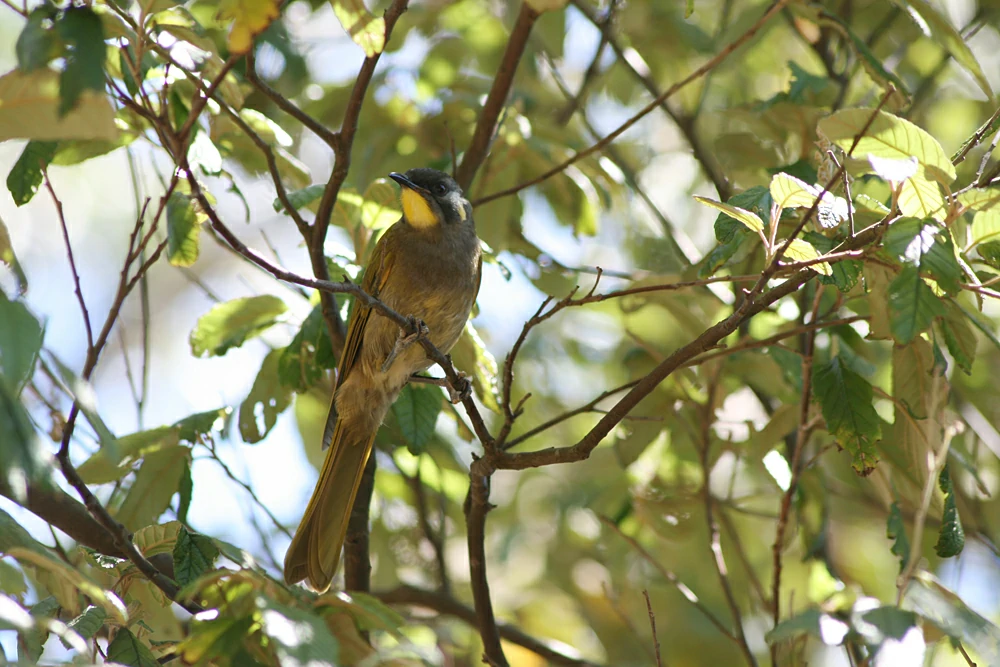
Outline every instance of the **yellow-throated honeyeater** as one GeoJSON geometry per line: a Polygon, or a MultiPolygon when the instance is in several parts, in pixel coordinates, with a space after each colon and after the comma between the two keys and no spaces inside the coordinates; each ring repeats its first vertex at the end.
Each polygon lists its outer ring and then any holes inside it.
{"type": "MultiPolygon", "coordinates": [[[[378,429],[393,402],[413,374],[427,369],[432,364],[419,344],[401,346],[398,325],[359,303],[350,316],[344,349],[338,368],[338,379],[323,444],[329,446],[316,487],[285,557],[284,578],[290,585],[305,579],[317,591],[327,590],[336,572],[351,510],[378,429]]],[[[419,168],[389,175],[401,186],[402,218],[383,234],[372,253],[362,279],[362,289],[401,314],[419,319],[427,326],[430,341],[446,354],[459,339],[478,295],[481,276],[481,252],[472,217],[472,208],[458,184],[449,176],[435,169],[419,168]]]]}

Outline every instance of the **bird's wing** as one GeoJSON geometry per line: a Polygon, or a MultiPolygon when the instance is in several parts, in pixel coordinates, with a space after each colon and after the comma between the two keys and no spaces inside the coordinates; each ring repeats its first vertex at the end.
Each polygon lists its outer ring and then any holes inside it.
{"type": "MultiPolygon", "coordinates": [[[[338,369],[338,384],[342,383],[355,364],[360,354],[368,321],[371,314],[371,308],[357,301],[353,313],[349,322],[346,337],[345,345],[338,369]]],[[[372,296],[378,298],[387,281],[390,274],[392,263],[392,254],[387,249],[388,245],[385,241],[388,231],[379,241],[374,249],[364,273],[361,285],[363,291],[372,296]]]]}

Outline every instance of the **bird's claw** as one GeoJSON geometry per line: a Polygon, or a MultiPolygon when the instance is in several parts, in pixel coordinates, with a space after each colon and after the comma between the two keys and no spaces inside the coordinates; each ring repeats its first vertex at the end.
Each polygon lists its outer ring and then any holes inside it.
{"type": "Polygon", "coordinates": [[[429,334],[429,329],[424,322],[411,316],[408,318],[409,328],[413,333],[407,334],[401,329],[393,348],[383,363],[381,369],[383,373],[387,372],[398,355],[408,346],[417,340],[420,336],[425,336],[429,334]]]}
{"type": "Polygon", "coordinates": [[[459,379],[459,386],[455,387],[450,382],[446,386],[449,395],[449,399],[452,404],[459,404],[472,395],[472,383],[467,379],[467,375],[461,371],[457,371],[459,379]]]}

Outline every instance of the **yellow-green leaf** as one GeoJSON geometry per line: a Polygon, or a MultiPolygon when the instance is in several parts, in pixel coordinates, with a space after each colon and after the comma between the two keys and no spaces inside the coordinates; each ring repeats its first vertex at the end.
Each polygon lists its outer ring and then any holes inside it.
{"type": "MultiPolygon", "coordinates": [[[[807,242],[801,239],[793,239],[784,253],[784,257],[795,262],[807,261],[816,259],[821,256],[814,246],[807,242]]],[[[827,262],[820,262],[809,266],[809,268],[822,275],[828,276],[832,274],[832,267],[827,262]]]]}
{"type": "Polygon", "coordinates": [[[694,199],[698,202],[722,212],[746,226],[750,230],[756,232],[762,231],[764,227],[763,221],[755,213],[739,207],[709,199],[705,197],[695,196],[694,199]]]}
{"type": "Polygon", "coordinates": [[[927,132],[910,122],[883,111],[877,111],[872,120],[873,109],[856,108],[839,111],[820,120],[817,126],[820,134],[844,150],[849,150],[864,129],[864,135],[857,141],[852,157],[867,159],[868,155],[896,159],[906,159],[913,156],[924,166],[937,171],[948,184],[956,178],[956,170],[938,141],[927,132]]]}
{"type": "Polygon", "coordinates": [[[96,583],[81,572],[62,561],[47,554],[20,547],[13,547],[6,553],[16,559],[19,563],[33,566],[54,575],[91,599],[91,601],[101,607],[120,624],[124,624],[128,616],[125,606],[115,594],[104,590],[96,583]]]}
{"type": "Polygon", "coordinates": [[[382,52],[385,45],[385,22],[383,17],[376,17],[369,12],[362,0],[330,0],[334,13],[341,24],[351,37],[364,51],[367,57],[371,57],[382,52]]]}
{"type": "Polygon", "coordinates": [[[899,208],[903,215],[921,218],[933,218],[943,222],[945,216],[944,199],[939,183],[929,177],[929,171],[925,168],[920,170],[901,184],[898,199],[899,208]]]}
{"type": "Polygon", "coordinates": [[[773,175],[769,188],[774,201],[781,209],[788,208],[811,207],[820,191],[813,186],[789,174],[783,172],[773,175]]]}
{"type": "Polygon", "coordinates": [[[59,117],[59,74],[49,69],[41,69],[27,74],[16,70],[0,77],[0,141],[15,138],[24,138],[49,141],[64,139],[96,139],[113,140],[119,135],[114,120],[114,112],[106,96],[91,90],[82,91],[76,105],[63,116],[59,117]]]}
{"type": "Polygon", "coordinates": [[[229,50],[235,54],[243,54],[249,52],[254,37],[265,29],[280,13],[280,0],[221,0],[219,4],[218,18],[223,21],[233,20],[228,40],[229,50]]]}

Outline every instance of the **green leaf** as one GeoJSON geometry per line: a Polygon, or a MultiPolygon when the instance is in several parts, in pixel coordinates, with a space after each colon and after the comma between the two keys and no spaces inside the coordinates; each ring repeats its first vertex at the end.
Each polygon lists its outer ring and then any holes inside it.
{"type": "Polygon", "coordinates": [[[35,433],[26,409],[18,400],[4,376],[0,375],[0,442],[3,454],[0,458],[0,487],[9,491],[14,500],[21,504],[26,504],[29,484],[45,487],[53,485],[50,478],[51,469],[50,460],[35,433]]]}
{"type": "Polygon", "coordinates": [[[8,553],[15,548],[27,549],[42,554],[47,554],[47,548],[37,541],[7,512],[0,508],[0,553],[8,553]]]}
{"type": "MultiPolygon", "coordinates": [[[[82,613],[68,623],[68,627],[85,639],[90,639],[99,631],[108,615],[103,608],[93,605],[89,605],[82,613]]],[[[70,647],[67,641],[63,640],[63,644],[68,648],[70,647]]]]}
{"type": "Polygon", "coordinates": [[[173,445],[145,455],[134,481],[115,518],[132,531],[153,523],[169,507],[171,498],[179,489],[182,476],[190,462],[191,454],[190,448],[180,445],[173,445]]]}
{"type": "Polygon", "coordinates": [[[991,208],[977,211],[973,218],[973,222],[970,231],[971,245],[975,245],[980,243],[1000,240],[1000,209],[991,208]]]}
{"type": "Polygon", "coordinates": [[[367,229],[377,230],[386,228],[398,221],[402,214],[400,203],[395,188],[390,185],[386,179],[378,179],[368,186],[363,196],[364,200],[361,206],[362,223],[367,229]]]}
{"type": "Polygon", "coordinates": [[[228,40],[228,46],[230,51],[235,54],[245,54],[251,49],[254,36],[260,33],[280,16],[280,3],[276,0],[220,0],[217,18],[222,21],[232,20],[232,25],[228,40]]]}
{"type": "Polygon", "coordinates": [[[172,265],[185,267],[193,265],[199,256],[199,237],[200,227],[191,197],[178,192],[173,192],[168,200],[166,208],[168,245],[167,249],[168,259],[172,265]]]}
{"type": "Polygon", "coordinates": [[[232,411],[229,406],[217,409],[193,414],[178,421],[173,426],[177,428],[180,440],[194,444],[200,442],[202,437],[224,428],[227,420],[232,411]]]}
{"type": "Polygon", "coordinates": [[[64,43],[69,47],[65,65],[60,77],[60,99],[58,113],[61,118],[76,106],[84,89],[103,95],[105,85],[104,74],[104,65],[106,57],[102,19],[90,8],[70,5],[55,25],[64,43]]]}
{"type": "Polygon", "coordinates": [[[993,268],[1000,269],[1000,240],[995,241],[990,241],[982,243],[977,246],[977,251],[983,262],[993,268]]]}
{"type": "Polygon", "coordinates": [[[849,24],[845,22],[835,15],[823,11],[820,15],[820,25],[833,25],[843,34],[847,37],[858,57],[859,61],[869,75],[885,90],[891,83],[897,90],[896,98],[901,96],[902,100],[892,100],[900,103],[896,108],[903,105],[909,96],[905,84],[892,72],[885,68],[881,59],[872,52],[867,43],[856,34],[849,24]]]}
{"type": "MultiPolygon", "coordinates": [[[[813,260],[820,257],[820,253],[811,244],[804,240],[800,239],[793,239],[783,253],[785,257],[793,262],[799,262],[813,260]]],[[[808,268],[824,276],[832,276],[832,268],[830,264],[823,262],[810,265],[808,268]]]]}
{"type": "Polygon", "coordinates": [[[781,622],[765,635],[765,642],[773,644],[797,638],[805,633],[819,638],[827,645],[839,645],[849,630],[848,623],[815,609],[811,609],[781,622]]]}
{"type": "Polygon", "coordinates": [[[121,627],[116,632],[113,641],[108,645],[107,654],[107,661],[133,667],[159,667],[159,662],[147,646],[143,643],[127,628],[121,627]]]}
{"type": "Polygon", "coordinates": [[[500,414],[498,382],[498,368],[496,360],[486,347],[484,342],[473,325],[469,322],[458,342],[451,351],[456,368],[467,372],[471,369],[474,391],[486,408],[498,414],[500,414]]]}
{"type": "Polygon", "coordinates": [[[945,48],[955,61],[971,74],[988,98],[993,99],[993,91],[978,61],[969,47],[968,42],[950,22],[947,18],[925,0],[894,0],[895,4],[907,12],[922,31],[937,44],[945,48]]]}
{"type": "Polygon", "coordinates": [[[986,211],[997,210],[1000,203],[1000,186],[995,186],[986,188],[974,188],[963,192],[957,195],[956,200],[963,208],[978,211],[986,211]]]}
{"type": "Polygon", "coordinates": [[[955,493],[950,475],[950,465],[946,463],[939,476],[939,487],[945,496],[943,516],[935,549],[938,556],[945,558],[956,556],[962,552],[965,542],[965,536],[955,499],[955,493]]]}
{"type": "Polygon", "coordinates": [[[788,208],[811,207],[822,190],[782,171],[774,175],[771,180],[769,190],[775,203],[782,209],[788,208]]]}
{"type": "MultiPolygon", "coordinates": [[[[857,283],[861,275],[862,267],[862,262],[855,260],[844,260],[828,265],[832,268],[830,275],[820,275],[818,279],[824,284],[833,284],[842,292],[849,292],[857,283]]],[[[802,237],[823,254],[828,254],[837,245],[835,241],[817,232],[811,231],[805,233],[802,237]]]]}
{"type": "Polygon", "coordinates": [[[22,296],[26,293],[28,285],[27,278],[14,252],[12,243],[6,226],[0,218],[0,264],[7,266],[13,274],[16,284],[16,291],[18,296],[22,296]]]}
{"type": "Polygon", "coordinates": [[[335,667],[338,663],[340,646],[324,621],[319,615],[283,605],[258,595],[257,604],[260,614],[262,631],[274,641],[274,648],[281,665],[308,665],[312,667],[335,667]]]}
{"type": "Polygon", "coordinates": [[[6,181],[7,187],[16,205],[21,206],[30,201],[37,191],[43,180],[43,171],[51,161],[54,156],[58,146],[57,142],[39,141],[29,141],[9,173],[6,181]]]}
{"type": "Polygon", "coordinates": [[[861,631],[867,642],[873,645],[880,644],[887,639],[902,640],[909,630],[917,625],[917,617],[913,612],[902,610],[895,606],[886,605],[861,613],[861,619],[866,623],[873,625],[879,631],[875,633],[861,631]]]}
{"type": "Polygon", "coordinates": [[[391,409],[397,420],[408,448],[413,454],[420,454],[434,434],[437,417],[441,410],[443,397],[440,390],[434,387],[410,383],[403,389],[391,409]]]}
{"type": "Polygon", "coordinates": [[[31,12],[25,25],[18,37],[15,48],[19,69],[26,73],[45,67],[50,62],[61,55],[64,48],[55,29],[55,21],[58,15],[56,8],[49,4],[43,4],[31,12]]]}
{"type": "Polygon", "coordinates": [[[127,435],[118,439],[113,452],[104,447],[78,466],[77,472],[87,484],[102,484],[117,481],[130,472],[134,463],[144,456],[179,444],[179,433],[176,427],[164,426],[127,435]]]}
{"type": "Polygon", "coordinates": [[[362,0],[330,0],[335,15],[354,42],[360,46],[367,57],[371,57],[382,52],[385,45],[385,22],[383,16],[375,17],[369,12],[362,0]]]}
{"type": "Polygon", "coordinates": [[[905,345],[910,342],[921,332],[928,328],[935,317],[944,315],[944,308],[941,301],[920,276],[917,267],[907,264],[889,286],[889,310],[891,331],[894,338],[900,343],[905,345]]]}
{"type": "Polygon", "coordinates": [[[929,274],[946,293],[954,294],[960,290],[963,272],[956,258],[956,254],[949,230],[931,220],[912,218],[902,218],[891,225],[886,232],[884,241],[886,250],[906,265],[914,266],[920,273],[929,274]]]}
{"type": "Polygon", "coordinates": [[[755,213],[734,205],[718,202],[705,197],[697,196],[693,198],[700,203],[720,211],[741,223],[753,232],[759,232],[763,230],[764,224],[761,218],[755,213]]]}
{"type": "Polygon", "coordinates": [[[35,627],[20,633],[21,644],[24,648],[26,656],[33,662],[37,662],[40,658],[49,634],[47,625],[38,622],[39,620],[52,619],[58,615],[59,603],[55,597],[51,596],[41,600],[30,608],[31,617],[35,620],[35,627]]]}
{"type": "Polygon", "coordinates": [[[830,141],[846,151],[850,149],[858,135],[867,127],[865,134],[858,141],[852,157],[866,158],[869,154],[885,158],[906,159],[913,156],[925,166],[935,171],[948,184],[957,177],[954,167],[938,141],[927,132],[906,120],[882,111],[877,112],[872,122],[868,125],[873,113],[873,109],[857,108],[839,111],[820,120],[818,126],[819,132],[830,141]]]}
{"type": "Polygon", "coordinates": [[[35,363],[41,349],[43,340],[43,331],[40,324],[22,301],[9,301],[4,293],[0,290],[0,372],[7,382],[10,390],[17,396],[33,374],[35,363]]]}
{"type": "Polygon", "coordinates": [[[193,493],[193,480],[191,472],[191,464],[189,461],[182,472],[178,491],[179,497],[178,497],[177,520],[182,523],[186,523],[193,493]]]}
{"type": "Polygon", "coordinates": [[[243,441],[251,444],[259,442],[268,434],[275,424],[278,416],[291,404],[292,392],[280,379],[279,366],[284,351],[272,350],[265,357],[248,396],[241,404],[239,410],[239,429],[243,441]],[[263,419],[263,428],[260,426],[263,419]]]}
{"type": "MultiPolygon", "coordinates": [[[[719,213],[714,224],[714,232],[719,245],[715,247],[703,261],[699,276],[706,277],[713,274],[739,251],[746,240],[754,235],[742,224],[737,222],[726,213],[719,213]]],[[[762,186],[756,186],[730,198],[727,203],[753,213],[760,219],[768,217],[774,200],[768,189],[762,186]]]]}
{"type": "Polygon", "coordinates": [[[925,218],[934,218],[943,222],[945,217],[945,202],[939,183],[929,175],[928,170],[925,166],[901,184],[897,201],[900,210],[904,215],[925,218]]]}
{"type": "Polygon", "coordinates": [[[901,573],[907,565],[911,549],[906,533],[905,522],[897,502],[893,502],[891,506],[887,522],[887,538],[894,541],[890,550],[893,555],[897,556],[900,560],[899,572],[901,573]]]}
{"type": "Polygon", "coordinates": [[[873,406],[873,392],[871,384],[861,376],[849,369],[838,355],[827,363],[814,366],[813,374],[814,396],[819,403],[829,432],[835,437],[839,445],[848,451],[852,457],[852,464],[859,473],[864,475],[871,472],[878,461],[873,442],[881,436],[880,420],[873,406]]]}
{"type": "Polygon", "coordinates": [[[975,335],[961,311],[950,302],[946,305],[944,317],[937,321],[939,329],[949,352],[959,367],[967,374],[971,374],[972,365],[976,354],[977,340],[975,335]]]}
{"type": "Polygon", "coordinates": [[[28,590],[27,584],[23,572],[7,561],[5,560],[0,560],[0,591],[20,599],[28,590]]]}
{"type": "Polygon", "coordinates": [[[212,539],[203,535],[189,532],[186,528],[182,527],[173,550],[173,555],[175,579],[180,586],[184,586],[196,579],[212,568],[220,552],[212,539]]]}
{"type": "Polygon", "coordinates": [[[247,340],[257,336],[276,323],[288,308],[281,299],[272,295],[239,298],[216,305],[205,315],[200,318],[190,336],[190,345],[194,356],[220,356],[225,354],[229,349],[240,346],[247,340]]]}
{"type": "MultiPolygon", "coordinates": [[[[297,210],[306,207],[315,202],[318,202],[321,198],[325,189],[325,184],[313,184],[301,189],[288,193],[287,196],[290,204],[297,210]]],[[[280,199],[275,198],[272,205],[275,211],[281,212],[285,209],[280,199]]]]}
{"type": "Polygon", "coordinates": [[[101,139],[111,141],[116,139],[119,133],[114,121],[115,115],[107,96],[87,90],[83,90],[77,105],[66,114],[59,114],[59,74],[48,69],[41,69],[28,74],[14,70],[0,77],[0,141],[15,138],[22,138],[51,141],[65,139],[101,139]]]}
{"type": "Polygon", "coordinates": [[[942,585],[930,573],[918,571],[905,591],[902,606],[915,612],[935,625],[951,637],[960,641],[978,655],[984,664],[997,664],[1000,659],[1000,628],[968,607],[959,597],[942,585]]]}
{"type": "Polygon", "coordinates": [[[288,346],[281,352],[278,368],[278,373],[282,384],[301,393],[311,388],[323,377],[324,371],[336,367],[337,361],[333,352],[328,329],[324,320],[321,305],[317,305],[306,318],[299,331],[288,346]]]}

